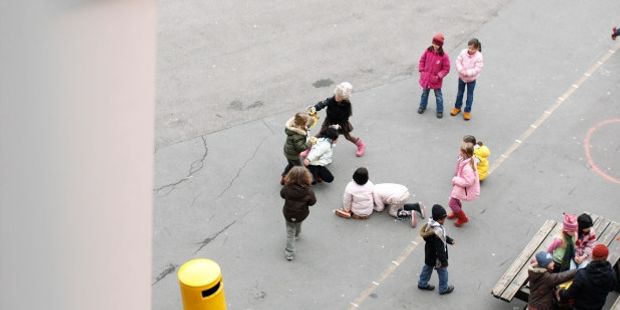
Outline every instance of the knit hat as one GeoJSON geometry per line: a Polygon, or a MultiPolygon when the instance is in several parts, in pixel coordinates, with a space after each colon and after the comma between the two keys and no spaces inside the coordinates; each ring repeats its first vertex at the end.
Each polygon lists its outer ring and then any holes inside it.
{"type": "Polygon", "coordinates": [[[593,226],[592,218],[588,215],[589,214],[584,213],[577,218],[579,231],[580,231],[583,229],[589,228],[593,226]]]}
{"type": "Polygon", "coordinates": [[[539,267],[546,268],[553,260],[552,256],[548,253],[544,251],[539,251],[536,255],[535,257],[539,267]]]}
{"type": "Polygon", "coordinates": [[[444,42],[444,35],[442,33],[438,33],[433,36],[432,43],[441,46],[443,46],[444,42]]]}
{"type": "Polygon", "coordinates": [[[600,244],[600,243],[596,245],[595,245],[592,251],[592,257],[593,259],[606,260],[608,256],[609,252],[608,248],[604,244],[600,244]]]}
{"type": "Polygon", "coordinates": [[[438,204],[434,204],[432,208],[432,216],[433,220],[437,221],[443,219],[441,218],[445,218],[447,215],[446,211],[443,206],[442,206],[438,204]]]}
{"type": "Polygon", "coordinates": [[[564,213],[563,227],[563,231],[566,232],[572,233],[577,232],[578,229],[577,218],[575,215],[564,213]]]}

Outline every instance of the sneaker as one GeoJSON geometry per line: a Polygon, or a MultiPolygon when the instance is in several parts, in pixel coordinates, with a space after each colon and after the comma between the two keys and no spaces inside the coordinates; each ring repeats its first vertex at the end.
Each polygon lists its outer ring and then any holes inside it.
{"type": "Polygon", "coordinates": [[[449,285],[447,289],[445,291],[441,292],[439,292],[440,295],[444,295],[452,293],[454,291],[454,287],[453,285],[449,285]]]}
{"type": "Polygon", "coordinates": [[[421,287],[423,286],[418,285],[418,289],[423,290],[433,291],[435,288],[436,287],[430,284],[429,284],[425,287],[421,287]]]}
{"type": "Polygon", "coordinates": [[[417,223],[417,219],[415,213],[416,212],[411,212],[411,227],[414,228],[416,227],[417,223]]]}
{"type": "Polygon", "coordinates": [[[456,108],[452,108],[450,114],[451,116],[455,116],[461,112],[461,109],[456,108]]]}
{"type": "Polygon", "coordinates": [[[425,108],[421,107],[419,107],[417,111],[418,114],[423,114],[425,112],[425,108]]]}
{"type": "Polygon", "coordinates": [[[463,117],[463,118],[465,121],[469,121],[471,118],[471,113],[469,112],[464,112],[463,117]]]}
{"type": "Polygon", "coordinates": [[[437,118],[440,119],[443,117],[443,112],[437,112],[436,115],[437,118]]]}
{"type": "Polygon", "coordinates": [[[399,209],[397,212],[396,218],[399,219],[405,219],[411,216],[413,212],[402,209],[399,209]]]}

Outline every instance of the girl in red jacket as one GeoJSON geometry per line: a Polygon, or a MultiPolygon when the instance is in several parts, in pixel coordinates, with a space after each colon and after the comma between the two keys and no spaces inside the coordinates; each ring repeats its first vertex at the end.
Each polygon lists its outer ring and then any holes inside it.
{"type": "Polygon", "coordinates": [[[437,118],[443,118],[443,98],[441,90],[443,78],[450,72],[450,61],[448,56],[444,51],[442,47],[444,42],[444,38],[443,34],[439,33],[433,37],[431,46],[424,52],[419,61],[420,85],[423,89],[418,113],[421,114],[426,110],[430,90],[433,89],[436,100],[436,114],[437,118]]]}

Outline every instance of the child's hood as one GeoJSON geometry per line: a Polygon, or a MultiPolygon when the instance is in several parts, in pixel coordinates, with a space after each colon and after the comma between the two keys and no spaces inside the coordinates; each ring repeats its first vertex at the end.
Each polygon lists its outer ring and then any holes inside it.
{"type": "Polygon", "coordinates": [[[488,158],[490,155],[490,151],[487,146],[483,145],[476,148],[475,147],[474,153],[477,157],[488,158]]]}
{"type": "Polygon", "coordinates": [[[296,184],[294,185],[288,185],[286,186],[284,191],[286,192],[287,199],[291,199],[296,200],[303,198],[308,194],[308,187],[301,186],[296,184]]]}
{"type": "Polygon", "coordinates": [[[307,131],[305,130],[294,126],[294,117],[292,117],[286,122],[285,127],[288,130],[301,135],[307,135],[307,131]]]}
{"type": "Polygon", "coordinates": [[[430,237],[434,235],[442,239],[444,238],[443,233],[443,229],[441,225],[437,222],[431,219],[429,219],[429,221],[423,225],[421,229],[420,230],[420,235],[422,238],[426,238],[430,237]]]}

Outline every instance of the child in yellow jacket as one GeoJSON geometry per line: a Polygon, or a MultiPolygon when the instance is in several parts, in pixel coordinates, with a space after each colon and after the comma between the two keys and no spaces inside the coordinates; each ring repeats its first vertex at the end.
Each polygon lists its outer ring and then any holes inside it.
{"type": "Polygon", "coordinates": [[[463,142],[471,143],[474,144],[474,158],[479,176],[479,180],[482,181],[488,176],[489,163],[488,158],[490,155],[490,151],[488,147],[484,145],[482,141],[477,141],[475,137],[471,135],[467,135],[463,137],[463,142]]]}

